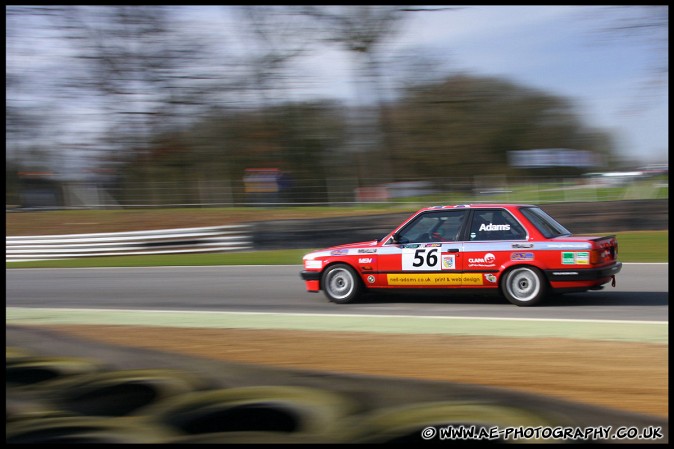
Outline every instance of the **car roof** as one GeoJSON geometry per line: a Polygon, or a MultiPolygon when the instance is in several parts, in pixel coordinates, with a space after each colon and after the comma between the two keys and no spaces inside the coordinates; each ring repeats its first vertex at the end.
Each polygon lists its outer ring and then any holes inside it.
{"type": "Polygon", "coordinates": [[[480,203],[476,204],[448,205],[431,206],[423,208],[418,212],[432,210],[455,209],[474,209],[497,208],[506,208],[504,209],[527,207],[538,207],[530,204],[510,203],[480,203]]]}

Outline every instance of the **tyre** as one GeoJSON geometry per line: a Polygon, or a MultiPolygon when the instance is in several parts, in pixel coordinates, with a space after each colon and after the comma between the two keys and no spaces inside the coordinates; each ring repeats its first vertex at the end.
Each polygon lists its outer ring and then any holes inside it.
{"type": "Polygon", "coordinates": [[[303,438],[310,442],[321,439],[331,442],[347,436],[347,429],[344,425],[346,419],[360,410],[360,403],[349,396],[318,388],[295,386],[260,385],[256,386],[233,387],[186,393],[158,403],[145,410],[144,416],[151,417],[151,421],[178,432],[177,442],[193,441],[204,443],[230,442],[251,443],[269,443],[276,436],[280,442],[292,442],[293,437],[300,443],[303,438]]]}
{"type": "Polygon", "coordinates": [[[516,267],[508,271],[503,277],[501,286],[502,292],[508,301],[518,306],[533,306],[540,303],[547,293],[547,284],[541,272],[533,267],[524,266],[520,267],[516,267]]]}
{"type": "Polygon", "coordinates": [[[353,268],[345,264],[337,264],[329,267],[323,272],[321,284],[323,291],[330,301],[341,304],[351,303],[359,297],[363,290],[363,286],[359,277],[353,268]]]}

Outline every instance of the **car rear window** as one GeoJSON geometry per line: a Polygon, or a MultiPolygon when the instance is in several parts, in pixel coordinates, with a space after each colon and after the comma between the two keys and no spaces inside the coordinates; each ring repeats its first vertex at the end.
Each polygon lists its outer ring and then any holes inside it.
{"type": "Polygon", "coordinates": [[[568,236],[572,233],[541,209],[537,207],[521,208],[522,214],[547,238],[552,238],[562,236],[568,236]]]}

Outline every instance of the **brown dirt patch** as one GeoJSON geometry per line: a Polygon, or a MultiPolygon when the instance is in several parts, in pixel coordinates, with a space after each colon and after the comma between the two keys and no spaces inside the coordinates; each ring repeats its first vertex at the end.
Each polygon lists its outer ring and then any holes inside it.
{"type": "Polygon", "coordinates": [[[123,326],[68,325],[49,328],[79,337],[126,346],[160,350],[213,359],[275,366],[282,368],[303,369],[467,383],[499,387],[556,397],[572,401],[664,417],[668,417],[668,345],[564,339],[534,339],[431,335],[377,334],[373,333],[240,329],[147,328],[123,326]]]}

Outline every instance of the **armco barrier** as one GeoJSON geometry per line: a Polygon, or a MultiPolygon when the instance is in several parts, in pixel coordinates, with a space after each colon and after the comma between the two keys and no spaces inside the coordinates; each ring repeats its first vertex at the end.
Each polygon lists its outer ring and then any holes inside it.
{"type": "Polygon", "coordinates": [[[229,226],[174,229],[113,233],[79,234],[12,237],[6,237],[6,262],[13,262],[35,260],[62,259],[66,258],[123,255],[143,255],[154,254],[238,251],[252,249],[251,225],[231,225],[229,226]]]}
{"type": "MultiPolygon", "coordinates": [[[[411,212],[402,213],[317,219],[299,219],[264,221],[240,225],[118,233],[20,237],[6,237],[6,261],[11,262],[93,256],[128,255],[234,251],[315,248],[359,241],[373,240],[384,236],[409,216],[411,212]]],[[[548,203],[540,206],[574,234],[606,232],[668,229],[668,200],[636,200],[584,203],[548,203]]]]}

